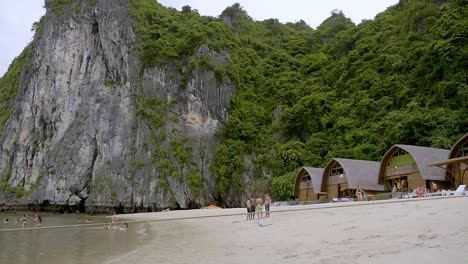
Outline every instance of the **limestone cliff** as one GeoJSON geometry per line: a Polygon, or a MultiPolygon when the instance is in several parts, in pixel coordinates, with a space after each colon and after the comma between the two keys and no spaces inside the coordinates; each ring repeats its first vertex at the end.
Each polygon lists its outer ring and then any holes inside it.
{"type": "MultiPolygon", "coordinates": [[[[12,112],[3,129],[0,140],[0,178],[4,184],[0,203],[25,205],[34,204],[68,207],[74,210],[116,208],[127,211],[168,208],[189,208],[217,202],[218,196],[214,180],[209,170],[216,141],[214,134],[219,124],[226,121],[229,108],[229,99],[233,92],[233,85],[226,79],[220,83],[213,72],[198,66],[183,74],[169,63],[143,69],[136,47],[138,35],[128,11],[130,5],[128,0],[68,1],[67,10],[53,11],[54,1],[45,0],[47,12],[41,21],[32,44],[33,50],[22,70],[19,92],[12,105],[12,112]]],[[[228,54],[211,50],[206,46],[201,46],[195,56],[204,55],[219,64],[225,64],[228,54]]]]}

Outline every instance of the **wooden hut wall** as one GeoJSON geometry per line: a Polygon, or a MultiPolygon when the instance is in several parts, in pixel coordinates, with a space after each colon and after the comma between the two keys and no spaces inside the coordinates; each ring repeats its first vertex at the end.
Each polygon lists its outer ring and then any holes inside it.
{"type": "Polygon", "coordinates": [[[337,181],[336,183],[334,179],[331,184],[330,181],[330,174],[335,164],[340,164],[334,160],[328,164],[324,171],[323,181],[322,182],[322,186],[325,186],[325,190],[329,199],[341,197],[339,192],[341,192],[349,189],[346,177],[344,174],[344,178],[338,182],[337,181]]]}
{"type": "Polygon", "coordinates": [[[426,186],[426,181],[424,180],[419,172],[414,173],[406,174],[406,175],[408,178],[408,188],[411,190],[415,189],[419,186],[426,186]]]}

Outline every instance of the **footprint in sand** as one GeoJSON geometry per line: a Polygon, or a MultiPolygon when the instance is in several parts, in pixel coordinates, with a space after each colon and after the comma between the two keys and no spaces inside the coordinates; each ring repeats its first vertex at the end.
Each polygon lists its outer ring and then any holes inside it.
{"type": "Polygon", "coordinates": [[[365,240],[379,238],[383,237],[380,235],[370,235],[370,236],[364,238],[365,240]]]}
{"type": "Polygon", "coordinates": [[[299,256],[297,255],[287,255],[283,257],[283,259],[294,258],[299,256]]]}
{"type": "Polygon", "coordinates": [[[437,235],[435,234],[420,234],[422,235],[418,235],[418,238],[422,240],[428,240],[432,239],[437,238],[437,235]]]}

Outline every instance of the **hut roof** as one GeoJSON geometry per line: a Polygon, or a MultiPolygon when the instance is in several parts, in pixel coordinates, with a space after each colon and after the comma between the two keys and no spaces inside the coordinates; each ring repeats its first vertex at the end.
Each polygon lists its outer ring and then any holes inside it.
{"type": "Polygon", "coordinates": [[[429,164],[439,161],[446,160],[449,155],[449,150],[443,149],[434,148],[417,146],[409,145],[394,145],[385,155],[385,156],[390,153],[396,148],[403,149],[411,155],[415,161],[421,175],[424,180],[436,180],[445,181],[446,179],[444,169],[437,167],[428,167],[429,164]]]}
{"type": "Polygon", "coordinates": [[[345,173],[349,188],[354,189],[361,187],[365,190],[383,191],[385,186],[378,184],[379,177],[380,162],[361,160],[334,158],[333,158],[327,166],[331,165],[331,162],[334,160],[342,166],[345,173]]]}
{"type": "Polygon", "coordinates": [[[452,147],[450,151],[450,153],[448,158],[455,158],[455,154],[456,155],[459,148],[466,142],[468,142],[468,133],[467,133],[456,142],[452,147]]]}

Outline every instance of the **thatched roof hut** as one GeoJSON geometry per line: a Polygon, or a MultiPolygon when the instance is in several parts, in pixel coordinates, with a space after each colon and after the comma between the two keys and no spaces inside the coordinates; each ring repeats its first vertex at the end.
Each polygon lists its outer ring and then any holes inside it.
{"type": "Polygon", "coordinates": [[[413,189],[419,186],[427,186],[429,185],[428,181],[436,181],[442,184],[446,179],[445,173],[444,169],[435,167],[428,167],[428,165],[434,162],[447,159],[449,152],[449,150],[426,147],[407,145],[393,145],[386,153],[383,157],[379,173],[379,184],[389,183],[390,187],[401,181],[405,181],[403,188],[408,188],[413,189]]]}
{"type": "Polygon", "coordinates": [[[323,168],[303,167],[299,172],[296,177],[294,188],[294,196],[302,200],[314,200],[319,199],[319,196],[325,194],[325,193],[321,191],[322,180],[323,172],[323,168]]]}
{"type": "Polygon", "coordinates": [[[384,190],[383,185],[378,184],[378,174],[380,166],[380,162],[361,160],[334,158],[327,163],[324,169],[322,184],[322,190],[328,192],[330,198],[345,196],[353,197],[356,189],[360,187],[366,191],[377,192],[384,190]]]}
{"type": "Polygon", "coordinates": [[[467,175],[468,167],[468,132],[456,142],[452,147],[449,153],[448,159],[440,160],[440,161],[429,164],[429,167],[438,168],[445,170],[445,176],[452,186],[457,186],[461,184],[468,184],[468,173],[467,175]]]}

